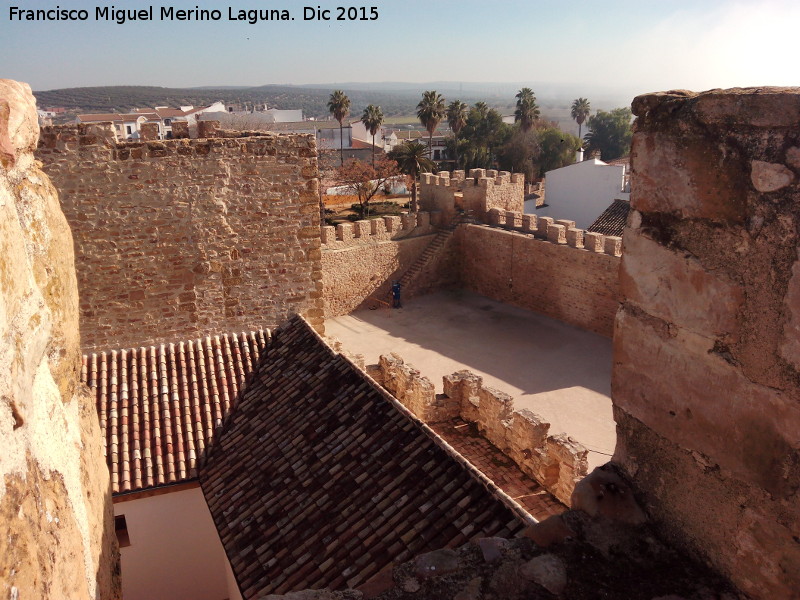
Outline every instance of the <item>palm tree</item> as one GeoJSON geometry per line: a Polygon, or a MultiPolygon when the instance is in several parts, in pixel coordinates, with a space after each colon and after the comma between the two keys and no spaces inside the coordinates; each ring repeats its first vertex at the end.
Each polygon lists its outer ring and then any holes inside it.
{"type": "Polygon", "coordinates": [[[431,172],[435,166],[432,160],[426,156],[426,148],[423,143],[416,141],[408,141],[394,148],[389,154],[389,158],[396,161],[401,172],[412,177],[412,193],[411,212],[418,212],[417,195],[417,179],[422,172],[431,172]]]}
{"type": "Polygon", "coordinates": [[[420,121],[427,130],[429,134],[429,153],[431,159],[432,157],[432,135],[438,125],[445,116],[445,102],[443,97],[435,91],[427,91],[423,93],[423,97],[417,106],[417,115],[420,121]]]}
{"type": "Polygon", "coordinates": [[[581,131],[582,123],[587,119],[590,114],[591,110],[590,104],[588,100],[584,98],[579,98],[573,101],[571,109],[571,117],[579,124],[579,140],[581,137],[581,131]]]}
{"type": "Polygon", "coordinates": [[[380,107],[370,104],[365,109],[360,119],[362,123],[372,136],[372,166],[375,167],[375,148],[374,144],[376,135],[384,121],[384,116],[380,107]]]}
{"type": "Polygon", "coordinates": [[[535,96],[531,88],[525,87],[520,90],[516,95],[515,122],[519,122],[521,130],[527,133],[532,127],[534,123],[540,117],[540,111],[537,105],[535,96]]]}
{"type": "Polygon", "coordinates": [[[481,119],[485,119],[488,115],[489,108],[487,102],[480,101],[475,103],[474,107],[478,114],[481,119]]]}
{"type": "Polygon", "coordinates": [[[328,108],[330,112],[340,125],[340,164],[343,165],[343,121],[349,114],[350,104],[350,100],[342,90],[335,90],[331,95],[329,99],[328,108]]]}
{"type": "Polygon", "coordinates": [[[458,166],[458,135],[461,130],[465,126],[467,121],[468,107],[465,103],[459,100],[455,100],[447,107],[447,115],[448,123],[455,137],[455,143],[454,147],[455,151],[455,162],[457,168],[458,166]]]}

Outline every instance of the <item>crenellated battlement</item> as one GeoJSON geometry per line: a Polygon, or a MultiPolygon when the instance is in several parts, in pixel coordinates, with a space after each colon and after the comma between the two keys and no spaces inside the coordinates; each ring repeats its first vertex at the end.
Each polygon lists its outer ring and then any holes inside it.
{"type": "Polygon", "coordinates": [[[604,253],[611,256],[620,257],[622,253],[622,238],[617,236],[606,236],[598,233],[586,231],[575,227],[575,221],[564,219],[556,219],[494,208],[487,214],[487,224],[494,227],[498,227],[511,231],[532,235],[538,239],[555,244],[596,253],[604,253]]]}
{"type": "Polygon", "coordinates": [[[463,169],[451,172],[443,171],[438,174],[425,173],[420,176],[420,205],[427,210],[437,210],[451,215],[458,210],[470,211],[482,217],[492,208],[522,211],[524,203],[524,174],[482,169],[471,169],[467,178],[463,169]]]}
{"type": "Polygon", "coordinates": [[[550,423],[528,409],[515,409],[513,396],[484,385],[481,377],[465,369],[443,377],[443,394],[436,394],[433,383],[396,354],[380,356],[378,365],[370,365],[367,369],[368,373],[420,419],[428,424],[460,418],[476,425],[485,438],[515,462],[523,472],[532,477],[567,506],[576,482],[586,475],[588,470],[588,451],[578,442],[564,433],[550,434],[550,423]]]}
{"type": "Polygon", "coordinates": [[[437,227],[444,226],[444,215],[439,212],[430,213],[425,211],[416,213],[405,213],[398,216],[385,216],[381,218],[336,224],[336,226],[324,226],[321,233],[323,250],[337,250],[365,244],[387,241],[391,241],[431,234],[437,231],[437,227]]]}
{"type": "Polygon", "coordinates": [[[316,157],[316,140],[312,134],[283,134],[255,131],[237,131],[207,128],[203,131],[208,137],[187,139],[117,141],[112,122],[102,123],[83,123],[42,127],[36,155],[40,158],[50,155],[93,154],[106,160],[150,159],[176,157],[207,156],[211,154],[240,155],[249,155],[280,158],[289,156],[305,158],[316,157]]]}

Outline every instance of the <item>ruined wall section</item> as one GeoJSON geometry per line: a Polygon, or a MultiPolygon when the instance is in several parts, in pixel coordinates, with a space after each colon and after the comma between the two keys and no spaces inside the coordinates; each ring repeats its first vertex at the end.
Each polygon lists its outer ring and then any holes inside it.
{"type": "Polygon", "coordinates": [[[378,365],[368,366],[368,372],[407,408],[425,423],[435,423],[459,418],[477,425],[478,429],[487,440],[516,463],[520,470],[534,479],[563,503],[569,506],[576,483],[588,473],[587,449],[565,433],[549,434],[550,423],[528,409],[515,410],[513,397],[503,392],[484,385],[481,377],[465,369],[443,377],[443,394],[437,394],[431,381],[397,355],[380,355],[378,365]]]}
{"type": "Polygon", "coordinates": [[[235,330],[247,330],[276,326],[295,313],[302,313],[317,329],[322,327],[322,284],[316,152],[314,136],[263,134],[236,138],[234,133],[212,130],[214,138],[114,144],[111,130],[100,126],[63,126],[44,129],[37,154],[61,194],[63,208],[75,238],[84,350],[134,346],[235,330]]]}
{"type": "Polygon", "coordinates": [[[791,598],[800,590],[800,402],[800,257],[800,89],[723,89],[699,94],[681,91],[639,96],[632,105],[637,116],[632,151],[634,186],[631,197],[632,213],[625,236],[621,275],[622,308],[616,321],[612,391],[619,442],[614,459],[630,472],[644,491],[646,507],[674,539],[701,554],[743,590],[756,598],[791,598]]]}
{"type": "Polygon", "coordinates": [[[576,229],[573,221],[542,218],[517,212],[494,209],[487,216],[490,225],[462,225],[457,232],[462,253],[461,282],[465,288],[498,301],[541,313],[587,330],[610,337],[613,330],[614,317],[618,307],[619,289],[618,275],[622,241],[619,237],[607,236],[576,229]]]}
{"type": "MultiPolygon", "coordinates": [[[[361,307],[385,307],[390,301],[390,285],[409,270],[435,238],[445,218],[443,213],[420,212],[322,227],[322,256],[323,290],[325,301],[325,318],[331,318],[347,314],[361,307]]],[[[458,281],[458,252],[452,237],[446,246],[426,267],[409,287],[403,290],[404,297],[409,297],[415,293],[456,285],[458,281]]]]}
{"type": "Polygon", "coordinates": [[[0,365],[0,499],[0,593],[7,598],[42,598],[107,599],[119,597],[118,557],[114,533],[108,472],[103,457],[103,444],[91,395],[79,384],[81,359],[78,326],[78,297],[72,239],[55,189],[32,156],[39,134],[35,101],[28,85],[0,79],[0,365]]]}

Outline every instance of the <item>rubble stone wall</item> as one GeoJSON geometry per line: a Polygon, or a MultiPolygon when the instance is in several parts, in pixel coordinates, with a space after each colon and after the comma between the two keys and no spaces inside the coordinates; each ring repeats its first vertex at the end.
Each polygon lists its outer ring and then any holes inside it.
{"type": "Polygon", "coordinates": [[[461,282],[465,288],[498,301],[541,313],[579,327],[608,337],[612,335],[614,319],[618,306],[619,290],[618,276],[622,238],[589,233],[575,228],[572,221],[556,221],[548,217],[541,218],[512,211],[493,210],[488,214],[491,225],[462,225],[458,232],[462,255],[461,282]]]}
{"type": "Polygon", "coordinates": [[[117,545],[115,541],[108,472],[103,455],[103,443],[91,394],[79,383],[81,358],[78,325],[78,291],[71,233],[59,205],[57,192],[32,155],[39,135],[35,100],[28,85],[0,79],[0,365],[0,502],[0,586],[4,598],[33,598],[108,599],[120,597],[117,545]]]}
{"type": "Polygon", "coordinates": [[[373,377],[421,420],[428,423],[447,421],[458,417],[475,424],[488,441],[512,459],[522,471],[532,477],[562,502],[568,506],[576,483],[588,472],[587,449],[565,434],[549,435],[550,425],[540,416],[527,409],[515,410],[512,396],[484,385],[482,378],[467,370],[459,371],[443,378],[444,392],[436,395],[434,384],[395,353],[380,356],[378,365],[369,369],[373,377]]]}
{"type": "Polygon", "coordinates": [[[61,195],[62,206],[74,235],[84,351],[129,347],[234,330],[247,330],[276,326],[292,314],[301,313],[318,329],[322,327],[322,283],[316,151],[314,136],[265,134],[236,137],[233,133],[213,130],[211,139],[116,143],[110,126],[55,126],[43,130],[37,154],[61,195]]]}
{"type": "Polygon", "coordinates": [[[700,554],[747,593],[757,598],[791,598],[800,586],[800,358],[800,87],[720,90],[697,94],[682,91],[640,96],[632,103],[636,121],[632,152],[633,179],[632,214],[625,234],[621,273],[622,308],[616,320],[612,392],[619,439],[614,459],[626,468],[643,491],[646,509],[675,540],[700,554]]]}
{"type": "MultiPolygon", "coordinates": [[[[341,224],[322,227],[322,268],[326,318],[345,315],[361,307],[385,307],[390,301],[390,288],[393,281],[401,278],[432,242],[443,217],[442,213],[421,212],[341,224]]],[[[402,293],[405,298],[420,293],[455,285],[458,281],[458,253],[452,237],[446,245],[402,293]]]]}
{"type": "Polygon", "coordinates": [[[458,208],[475,214],[478,218],[483,219],[485,214],[493,208],[522,212],[524,205],[524,174],[482,169],[471,169],[467,178],[463,169],[450,172],[444,171],[436,175],[428,173],[421,174],[419,189],[420,205],[424,210],[439,211],[452,216],[458,208]]]}

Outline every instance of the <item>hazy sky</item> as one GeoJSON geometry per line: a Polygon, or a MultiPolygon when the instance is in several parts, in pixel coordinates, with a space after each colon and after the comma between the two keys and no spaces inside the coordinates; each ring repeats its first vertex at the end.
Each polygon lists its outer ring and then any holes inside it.
{"type": "MultiPolygon", "coordinates": [[[[76,0],[53,2],[16,0],[3,3],[0,24],[0,76],[26,81],[36,90],[78,86],[131,84],[173,86],[292,84],[358,81],[551,82],[647,91],[675,88],[700,89],[737,86],[800,85],[800,3],[796,0],[737,1],[715,0],[561,1],[507,0],[368,0],[364,6],[377,6],[379,19],[365,22],[312,22],[303,20],[304,2],[292,0],[261,2],[230,0],[230,4],[198,0],[171,4],[176,8],[221,9],[224,20],[215,22],[131,22],[123,24],[94,20],[96,6],[112,6],[76,0]],[[85,22],[32,22],[8,20],[12,5],[24,9],[48,8],[87,9],[91,18],[85,22]],[[297,20],[253,24],[227,21],[229,5],[232,9],[287,8],[297,20]]],[[[363,6],[339,2],[307,2],[314,7],[363,6]]],[[[119,0],[115,8],[143,8],[147,3],[119,0]]],[[[156,18],[161,4],[153,4],[156,18]]]]}

